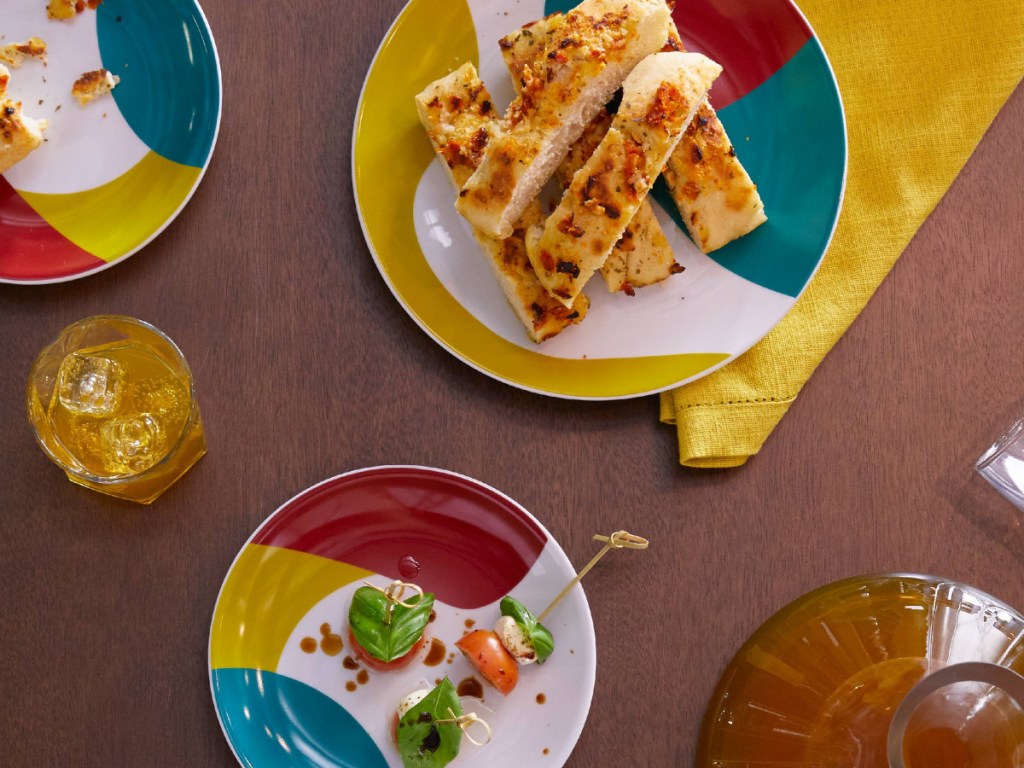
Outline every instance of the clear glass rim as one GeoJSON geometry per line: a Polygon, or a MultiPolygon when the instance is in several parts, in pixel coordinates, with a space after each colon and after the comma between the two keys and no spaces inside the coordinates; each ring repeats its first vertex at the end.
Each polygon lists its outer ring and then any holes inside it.
{"type": "Polygon", "coordinates": [[[1022,432],[1024,432],[1024,416],[1021,416],[1008,428],[1000,436],[981,456],[976,463],[976,470],[981,472],[989,467],[998,457],[1002,455],[1011,444],[1021,437],[1022,432]]]}
{"type": "Polygon", "coordinates": [[[37,368],[44,354],[60,340],[66,333],[79,326],[104,321],[120,322],[141,327],[157,335],[170,346],[182,367],[189,384],[189,411],[188,416],[177,440],[164,457],[150,467],[138,473],[107,476],[99,476],[68,466],[52,452],[41,437],[33,419],[29,418],[35,440],[49,458],[66,473],[91,484],[109,486],[143,481],[154,475],[176,455],[191,430],[191,426],[198,413],[193,374],[187,360],[178,345],[165,333],[147,321],[125,315],[106,314],[87,317],[65,326],[37,355],[30,370],[26,394],[27,401],[32,395],[32,382],[37,368]]]}
{"type": "Polygon", "coordinates": [[[973,661],[952,664],[927,674],[910,690],[893,714],[887,740],[887,755],[890,768],[904,768],[903,748],[905,735],[912,714],[927,697],[948,686],[965,682],[975,682],[985,684],[1007,696],[1016,706],[1024,710],[1024,676],[1009,667],[997,663],[973,661]]]}

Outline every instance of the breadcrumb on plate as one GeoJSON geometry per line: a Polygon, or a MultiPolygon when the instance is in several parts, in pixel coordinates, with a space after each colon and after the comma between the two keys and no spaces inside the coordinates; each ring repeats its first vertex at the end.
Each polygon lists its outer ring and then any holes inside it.
{"type": "Polygon", "coordinates": [[[72,86],[72,93],[80,104],[84,105],[99,97],[111,92],[121,80],[106,69],[102,68],[97,70],[84,73],[72,86]]]}
{"type": "Polygon", "coordinates": [[[45,41],[37,37],[32,37],[24,42],[18,43],[10,43],[0,47],[0,61],[4,62],[14,68],[21,67],[26,57],[36,58],[45,63],[47,48],[45,41]]]}

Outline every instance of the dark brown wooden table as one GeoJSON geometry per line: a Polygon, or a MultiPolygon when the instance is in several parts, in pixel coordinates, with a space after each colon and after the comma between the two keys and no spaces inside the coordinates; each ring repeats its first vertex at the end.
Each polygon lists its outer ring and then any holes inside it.
{"type": "Polygon", "coordinates": [[[722,669],[746,637],[774,611],[815,586],[856,574],[894,570],[930,573],[965,581],[1024,609],[1024,535],[1000,524],[1010,506],[972,473],[975,457],[1024,407],[1021,244],[1024,240],[1024,90],[1014,93],[965,169],[855,324],[830,354],[758,456],[736,471],[694,471],[678,467],[673,429],[659,424],[657,397],[602,403],[567,402],[528,394],[484,377],[431,342],[392,298],[371,259],[358,224],[350,183],[351,125],[364,71],[402,2],[250,4],[203,0],[221,53],[225,84],[224,121],[211,168],[185,212],[143,252],[108,271],[72,283],[33,287],[0,285],[0,642],[0,764],[7,766],[230,766],[235,763],[211,706],[206,657],[211,612],[223,575],[250,532],[283,501],[321,479],[358,467],[395,462],[443,467],[478,478],[513,496],[541,519],[578,565],[594,552],[590,534],[628,525],[655,542],[643,556],[611,558],[587,579],[600,656],[592,713],[569,766],[599,766],[629,743],[630,765],[692,765],[702,713],[722,669]],[[149,319],[181,344],[195,372],[209,446],[208,456],[151,508],[137,507],[71,486],[36,446],[24,415],[24,380],[35,353],[66,323],[98,313],[122,313],[149,319]]]}

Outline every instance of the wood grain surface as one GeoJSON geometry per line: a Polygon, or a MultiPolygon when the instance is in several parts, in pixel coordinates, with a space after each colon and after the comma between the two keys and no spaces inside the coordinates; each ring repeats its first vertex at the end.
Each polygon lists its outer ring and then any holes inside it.
{"type": "Polygon", "coordinates": [[[0,286],[0,717],[4,766],[234,766],[211,704],[206,655],[211,613],[224,574],[251,531],[282,502],[320,479],[354,468],[392,462],[438,466],[473,476],[511,495],[540,518],[579,566],[594,552],[590,534],[628,527],[654,541],[645,555],[611,557],[587,578],[600,658],[592,710],[570,768],[605,765],[629,743],[629,765],[692,766],[702,714],[718,678],[738,646],[772,613],[813,587],[847,576],[893,570],[929,573],[970,583],[1024,609],[1024,533],[1012,525],[1011,507],[972,472],[975,458],[1024,406],[1024,270],[1024,91],[1016,91],[953,186],[863,313],[820,367],[758,456],[736,471],[695,471],[678,467],[673,429],[659,424],[657,397],[604,403],[565,402],[518,391],[475,372],[429,340],[397,304],[375,268],[360,231],[349,178],[352,123],[363,74],[401,3],[236,3],[203,0],[221,55],[225,87],[223,125],[210,170],[183,214],[145,250],[115,268],[82,280],[51,286],[0,286]],[[147,318],[177,341],[193,367],[207,432],[208,455],[150,509],[138,507],[69,485],[36,446],[24,414],[25,377],[36,352],[69,322],[102,312],[147,318]]]}

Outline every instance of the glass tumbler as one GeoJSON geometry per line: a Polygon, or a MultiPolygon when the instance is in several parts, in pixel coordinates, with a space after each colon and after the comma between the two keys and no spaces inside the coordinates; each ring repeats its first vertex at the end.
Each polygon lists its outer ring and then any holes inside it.
{"type": "Polygon", "coordinates": [[[149,505],[205,454],[205,439],[191,371],[182,353],[170,338],[145,321],[123,316],[107,315],[88,318],[68,326],[37,357],[30,372],[26,392],[28,417],[39,445],[73,483],[113,496],[149,505]]]}

